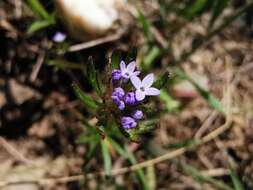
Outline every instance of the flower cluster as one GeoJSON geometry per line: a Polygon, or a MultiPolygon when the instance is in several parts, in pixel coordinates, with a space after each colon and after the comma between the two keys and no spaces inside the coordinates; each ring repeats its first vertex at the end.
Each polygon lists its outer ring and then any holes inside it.
{"type": "Polygon", "coordinates": [[[143,118],[143,112],[138,109],[138,105],[144,100],[146,96],[156,96],[160,94],[159,90],[153,87],[151,87],[154,81],[154,74],[147,74],[142,81],[138,76],[140,73],[140,71],[136,71],[136,62],[132,61],[127,66],[124,61],[120,61],[120,69],[116,69],[112,71],[112,81],[114,88],[111,97],[113,102],[117,107],[117,108],[123,112],[124,116],[121,117],[121,124],[124,129],[131,129],[137,127],[137,121],[143,118]],[[129,83],[133,86],[135,90],[127,92],[124,90],[129,83]],[[129,110],[124,113],[125,110],[129,110]]]}

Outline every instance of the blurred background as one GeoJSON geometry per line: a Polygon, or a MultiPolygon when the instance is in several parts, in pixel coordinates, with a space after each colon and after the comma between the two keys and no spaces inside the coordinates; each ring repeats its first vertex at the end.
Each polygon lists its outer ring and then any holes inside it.
{"type": "Polygon", "coordinates": [[[253,44],[253,0],[245,0],[88,0],[0,0],[0,189],[16,190],[65,189],[110,189],[211,190],[253,190],[253,182],[253,44]],[[94,127],[96,121],[93,112],[83,105],[76,97],[71,86],[74,81],[88,94],[95,98],[95,92],[87,77],[87,67],[88,57],[92,56],[96,67],[101,75],[106,73],[106,68],[113,52],[121,52],[120,58],[124,59],[128,52],[137,52],[136,61],[139,68],[146,73],[154,72],[157,77],[169,71],[169,82],[161,91],[160,97],[155,100],[156,123],[151,131],[142,135],[138,143],[132,142],[128,139],[113,132],[105,140],[101,138],[94,127]]]}

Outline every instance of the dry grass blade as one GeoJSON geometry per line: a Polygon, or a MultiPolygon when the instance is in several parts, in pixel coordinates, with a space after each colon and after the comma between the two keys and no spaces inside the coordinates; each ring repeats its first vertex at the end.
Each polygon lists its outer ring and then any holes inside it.
{"type": "Polygon", "coordinates": [[[125,31],[121,30],[117,32],[117,33],[103,37],[104,38],[99,38],[94,40],[82,43],[70,46],[71,47],[67,50],[70,52],[74,52],[90,48],[96,46],[106,43],[112,42],[117,40],[120,39],[124,32],[125,31]]]}

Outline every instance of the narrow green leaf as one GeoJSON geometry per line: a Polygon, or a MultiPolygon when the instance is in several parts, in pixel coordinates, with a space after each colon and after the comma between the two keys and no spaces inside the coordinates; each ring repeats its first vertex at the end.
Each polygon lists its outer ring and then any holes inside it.
{"type": "Polygon", "coordinates": [[[142,69],[145,70],[149,70],[151,67],[154,61],[161,55],[161,51],[157,46],[153,46],[144,58],[142,63],[141,66],[142,64],[142,69]]]}
{"type": "Polygon", "coordinates": [[[77,144],[85,144],[91,142],[98,141],[100,138],[101,137],[97,134],[91,135],[92,136],[87,136],[87,134],[84,134],[80,135],[76,141],[77,144]]]}
{"type": "Polygon", "coordinates": [[[232,180],[235,190],[244,190],[244,188],[241,182],[240,181],[240,180],[237,174],[234,170],[230,170],[230,176],[232,180]]]}
{"type": "MultiPolygon", "coordinates": [[[[136,171],[136,174],[138,177],[143,186],[143,188],[144,190],[148,190],[150,189],[148,183],[148,181],[143,171],[143,170],[140,169],[136,171]]],[[[136,164],[137,162],[133,153],[128,151],[127,153],[129,157],[129,159],[132,164],[136,164]]]]}
{"type": "Polygon", "coordinates": [[[155,166],[153,165],[151,165],[147,167],[147,173],[148,187],[150,187],[151,190],[153,190],[157,189],[156,187],[157,185],[156,186],[157,181],[156,178],[155,166]]]}
{"type": "Polygon", "coordinates": [[[47,63],[48,65],[53,66],[57,68],[64,69],[78,69],[82,70],[84,69],[84,65],[72,62],[62,59],[51,59],[53,60],[49,60],[47,63]]]}
{"type": "Polygon", "coordinates": [[[99,76],[98,72],[95,67],[92,57],[89,57],[87,67],[87,73],[86,71],[89,81],[96,92],[98,96],[102,96],[103,91],[102,89],[102,85],[101,78],[99,76]]]}
{"type": "Polygon", "coordinates": [[[212,13],[211,18],[209,24],[209,29],[212,28],[213,25],[218,17],[222,14],[223,10],[227,7],[230,0],[215,0],[212,10],[212,13]]]}
{"type": "Polygon", "coordinates": [[[39,1],[40,0],[27,0],[27,2],[30,8],[39,16],[41,16],[39,17],[46,20],[50,19],[50,15],[45,9],[39,1]]]}
{"type": "Polygon", "coordinates": [[[116,69],[118,69],[120,64],[121,58],[121,52],[117,50],[116,50],[112,53],[111,60],[111,70],[116,69]]]}
{"type": "Polygon", "coordinates": [[[97,109],[99,105],[97,104],[99,103],[94,100],[88,95],[83,92],[77,84],[73,84],[72,86],[76,95],[81,101],[84,105],[92,109],[97,109]]]}
{"type": "Polygon", "coordinates": [[[164,101],[166,105],[166,109],[168,112],[172,112],[178,110],[178,109],[180,106],[180,102],[174,99],[163,89],[161,89],[160,92],[160,99],[164,101]]]}
{"type": "Polygon", "coordinates": [[[110,174],[112,164],[111,159],[110,153],[109,150],[108,142],[105,138],[105,140],[102,140],[101,142],[102,156],[103,154],[104,166],[105,174],[108,175],[110,174]]]}
{"type": "Polygon", "coordinates": [[[205,6],[207,2],[207,0],[195,0],[193,4],[185,9],[184,13],[188,19],[192,19],[195,15],[202,11],[205,6]]]}
{"type": "Polygon", "coordinates": [[[28,34],[32,34],[38,31],[48,27],[55,24],[55,21],[53,19],[50,19],[46,20],[38,20],[32,23],[29,27],[27,31],[28,34]]]}
{"type": "Polygon", "coordinates": [[[142,31],[146,38],[147,42],[151,42],[153,39],[153,37],[151,31],[151,25],[147,18],[145,17],[140,8],[136,9],[138,10],[138,20],[142,31]]]}
{"type": "Polygon", "coordinates": [[[216,99],[211,93],[207,91],[198,84],[189,76],[181,70],[178,68],[174,70],[176,71],[175,72],[181,77],[189,81],[196,89],[201,96],[206,100],[208,104],[220,112],[224,114],[226,114],[224,109],[223,108],[223,107],[219,100],[216,99]]]}
{"type": "Polygon", "coordinates": [[[99,141],[90,141],[88,144],[88,152],[84,155],[85,159],[86,163],[85,161],[85,167],[93,157],[95,155],[97,148],[99,144],[99,141]]]}
{"type": "Polygon", "coordinates": [[[118,154],[126,158],[128,158],[128,156],[125,151],[124,148],[121,147],[116,141],[111,138],[108,138],[108,140],[112,146],[116,151],[118,154]]]}
{"type": "MultiPolygon", "coordinates": [[[[111,144],[114,149],[115,149],[117,153],[121,155],[123,157],[130,161],[131,164],[136,164],[136,160],[134,156],[131,152],[126,151],[123,147],[114,140],[112,138],[108,138],[108,140],[111,144]]],[[[148,190],[149,188],[148,189],[148,184],[146,184],[147,181],[145,176],[143,172],[144,171],[140,169],[136,171],[135,170],[135,174],[136,174],[143,185],[145,187],[143,188],[148,190]]]]}

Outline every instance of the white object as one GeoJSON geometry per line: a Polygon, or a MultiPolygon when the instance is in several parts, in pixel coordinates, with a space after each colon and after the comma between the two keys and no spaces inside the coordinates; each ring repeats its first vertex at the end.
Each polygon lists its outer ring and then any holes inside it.
{"type": "Polygon", "coordinates": [[[58,7],[60,11],[59,13],[61,18],[66,22],[71,32],[72,32],[78,35],[85,35],[81,32],[85,31],[88,34],[92,36],[98,36],[103,34],[110,29],[111,29],[114,23],[118,18],[118,10],[117,8],[120,3],[122,5],[123,0],[56,0],[58,7]]]}

